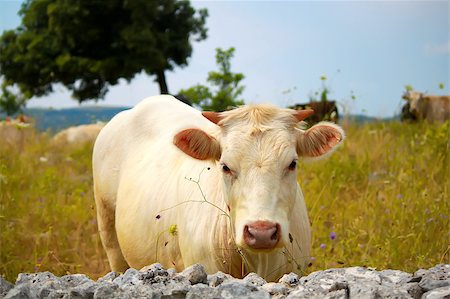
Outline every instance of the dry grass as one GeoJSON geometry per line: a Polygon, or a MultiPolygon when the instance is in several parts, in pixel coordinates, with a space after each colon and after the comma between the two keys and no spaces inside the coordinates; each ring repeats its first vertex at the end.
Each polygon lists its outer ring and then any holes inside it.
{"type": "MultiPolygon", "coordinates": [[[[443,126],[422,124],[407,125],[394,122],[361,126],[351,125],[345,127],[348,137],[343,147],[327,160],[300,165],[299,180],[305,194],[313,229],[313,249],[314,261],[308,272],[333,267],[341,267],[357,265],[375,267],[379,269],[392,268],[408,271],[413,271],[421,267],[429,267],[441,262],[450,263],[448,250],[450,237],[449,206],[449,123],[443,126]]],[[[95,279],[108,272],[108,264],[98,236],[92,191],[91,160],[92,145],[77,147],[60,147],[53,145],[45,134],[35,134],[22,149],[0,144],[0,274],[13,282],[19,272],[50,271],[58,275],[79,272],[87,274],[95,279]]]]}

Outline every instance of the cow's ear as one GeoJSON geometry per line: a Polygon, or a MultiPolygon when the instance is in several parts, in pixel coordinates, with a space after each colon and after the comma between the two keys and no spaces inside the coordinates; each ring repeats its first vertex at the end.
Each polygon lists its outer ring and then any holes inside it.
{"type": "Polygon", "coordinates": [[[305,131],[301,131],[297,139],[297,151],[300,156],[307,158],[314,158],[323,157],[331,153],[341,144],[345,137],[345,134],[341,127],[335,124],[326,122],[322,122],[315,125],[309,129],[305,131]]]}
{"type": "Polygon", "coordinates": [[[209,135],[203,131],[199,129],[186,129],[176,134],[173,140],[174,145],[175,145],[185,153],[190,156],[196,159],[203,160],[219,160],[221,155],[220,145],[218,141],[213,137],[209,135]]]}

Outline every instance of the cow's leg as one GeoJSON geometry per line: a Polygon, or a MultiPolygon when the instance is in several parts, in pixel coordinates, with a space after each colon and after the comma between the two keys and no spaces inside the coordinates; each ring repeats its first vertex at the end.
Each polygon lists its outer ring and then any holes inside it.
{"type": "Polygon", "coordinates": [[[103,198],[99,198],[96,200],[97,208],[97,217],[98,227],[102,243],[107,255],[110,265],[112,271],[123,272],[130,267],[125,260],[121,251],[118,241],[115,226],[115,209],[113,205],[103,198]]]}

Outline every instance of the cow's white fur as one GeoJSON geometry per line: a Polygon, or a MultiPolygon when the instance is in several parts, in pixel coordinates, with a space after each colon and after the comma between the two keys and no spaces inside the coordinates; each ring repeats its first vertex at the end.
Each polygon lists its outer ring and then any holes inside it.
{"type": "MultiPolygon", "coordinates": [[[[308,263],[310,254],[310,226],[302,193],[296,179],[296,171],[289,171],[288,165],[297,158],[297,141],[306,133],[296,127],[296,122],[291,110],[268,106],[246,107],[223,113],[220,127],[207,120],[201,113],[169,96],[158,96],[145,99],[133,109],[119,113],[105,127],[98,136],[94,149],[93,161],[94,186],[100,234],[113,271],[123,271],[129,266],[137,268],[156,262],[180,270],[194,263],[202,263],[209,273],[223,271],[238,277],[247,272],[255,272],[269,280],[273,280],[290,271],[300,272],[308,263]],[[187,155],[174,145],[173,140],[177,133],[188,128],[199,128],[219,141],[222,152],[220,160],[197,160],[187,155]],[[252,251],[245,246],[242,236],[244,225],[255,220],[265,220],[280,224],[282,237],[277,248],[270,251],[252,251]],[[232,170],[232,174],[223,173],[221,164],[225,164],[232,170]],[[174,224],[178,227],[176,235],[168,232],[168,228],[174,224]],[[289,234],[294,238],[291,244],[289,234]]],[[[343,139],[343,132],[339,127],[329,126],[340,130],[334,131],[339,141],[343,139]]]]}

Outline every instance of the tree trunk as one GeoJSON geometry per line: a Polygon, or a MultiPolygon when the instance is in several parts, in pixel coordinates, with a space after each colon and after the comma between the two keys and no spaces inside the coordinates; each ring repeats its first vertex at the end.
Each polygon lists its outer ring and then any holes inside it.
{"type": "Polygon", "coordinates": [[[156,81],[158,82],[160,89],[160,93],[163,94],[168,94],[168,89],[166,81],[165,76],[164,70],[161,70],[156,72],[156,77],[157,75],[156,81]]]}

